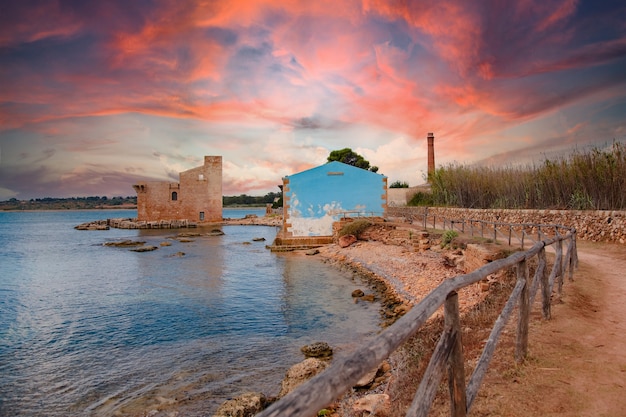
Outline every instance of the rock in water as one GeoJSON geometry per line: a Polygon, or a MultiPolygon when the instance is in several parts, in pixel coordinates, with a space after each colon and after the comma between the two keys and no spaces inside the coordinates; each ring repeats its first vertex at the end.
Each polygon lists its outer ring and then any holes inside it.
{"type": "Polygon", "coordinates": [[[230,400],[228,400],[221,405],[213,416],[214,417],[252,417],[264,409],[267,403],[267,399],[264,394],[260,393],[250,392],[230,400]]]}
{"type": "Polygon", "coordinates": [[[301,352],[305,355],[306,358],[327,358],[332,356],[333,352],[332,348],[325,342],[316,342],[310,345],[306,345],[301,348],[301,352]]]}
{"type": "Polygon", "coordinates": [[[147,245],[146,246],[142,246],[132,249],[131,250],[131,251],[140,252],[144,252],[153,251],[159,248],[157,246],[147,245]]]}
{"type": "Polygon", "coordinates": [[[357,289],[353,291],[351,295],[356,298],[363,297],[365,295],[364,293],[361,289],[357,289]]]}
{"type": "Polygon", "coordinates": [[[294,365],[287,371],[285,377],[282,382],[279,397],[282,397],[292,391],[297,387],[321,372],[329,366],[330,362],[326,360],[322,360],[317,358],[306,358],[304,361],[294,365]]]}

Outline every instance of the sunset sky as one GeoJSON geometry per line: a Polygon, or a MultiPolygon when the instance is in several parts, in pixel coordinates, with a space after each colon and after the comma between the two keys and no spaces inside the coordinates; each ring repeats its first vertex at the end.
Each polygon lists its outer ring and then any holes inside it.
{"type": "Polygon", "coordinates": [[[426,134],[434,131],[437,167],[451,163],[510,164],[538,162],[564,152],[626,140],[626,1],[526,0],[513,1],[421,0],[122,0],[4,0],[0,6],[0,200],[51,197],[136,195],[131,184],[148,180],[178,181],[178,172],[201,165],[204,155],[223,156],[224,195],[259,195],[277,191],[282,177],[325,163],[330,151],[348,147],[361,154],[392,182],[398,180],[414,185],[422,184],[427,167],[426,134]]]}

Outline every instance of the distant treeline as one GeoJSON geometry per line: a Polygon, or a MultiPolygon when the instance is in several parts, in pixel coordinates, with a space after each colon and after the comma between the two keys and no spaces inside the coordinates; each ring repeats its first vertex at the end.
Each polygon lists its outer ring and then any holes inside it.
{"type": "Polygon", "coordinates": [[[53,198],[48,197],[26,200],[19,200],[15,198],[0,202],[0,210],[53,210],[76,209],[122,208],[135,207],[137,203],[137,197],[114,197],[110,198],[106,197],[93,196],[91,197],[53,198]]]}
{"type": "MultiPolygon", "coordinates": [[[[137,196],[120,197],[92,196],[90,197],[54,198],[49,197],[26,200],[20,200],[13,198],[6,201],[0,201],[0,210],[54,210],[77,209],[129,208],[136,208],[137,200],[137,196]]],[[[269,203],[277,207],[282,206],[282,198],[281,193],[275,193],[271,192],[263,196],[249,196],[244,194],[237,196],[223,196],[223,206],[248,206],[253,205],[260,206],[264,206],[269,203]]]]}
{"type": "Polygon", "coordinates": [[[223,205],[226,206],[249,205],[255,205],[264,206],[267,204],[271,204],[282,207],[282,194],[278,192],[270,192],[262,196],[249,196],[245,194],[242,194],[238,196],[223,196],[223,205]]]}
{"type": "Polygon", "coordinates": [[[452,206],[468,208],[525,209],[626,210],[626,146],[620,142],[616,142],[604,149],[594,148],[588,151],[575,151],[568,156],[546,161],[537,166],[494,168],[453,164],[435,170],[430,179],[432,195],[420,193],[414,197],[410,204],[417,205],[452,206]]]}

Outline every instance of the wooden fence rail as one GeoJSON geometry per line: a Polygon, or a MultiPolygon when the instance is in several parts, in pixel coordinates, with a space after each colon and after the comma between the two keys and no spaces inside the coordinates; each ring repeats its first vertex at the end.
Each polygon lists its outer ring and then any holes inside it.
{"type": "MultiPolygon", "coordinates": [[[[518,309],[517,336],[515,352],[515,359],[522,362],[527,354],[530,311],[535,294],[541,285],[542,313],[546,319],[550,319],[550,298],[555,281],[560,295],[565,273],[569,270],[569,279],[573,280],[573,269],[577,266],[576,241],[576,229],[555,225],[528,225],[538,232],[538,240],[529,250],[517,252],[504,259],[493,261],[474,271],[444,281],[395,323],[351,354],[335,360],[328,369],[300,386],[260,413],[258,417],[289,416],[313,416],[321,409],[334,401],[358,382],[366,373],[378,367],[380,363],[418,331],[440,306],[444,305],[444,329],[406,416],[426,416],[430,410],[434,396],[447,367],[448,383],[451,401],[451,415],[455,417],[465,416],[472,405],[495,350],[498,340],[516,305],[518,309]],[[517,282],[493,327],[480,357],[467,384],[465,384],[464,363],[457,291],[464,287],[476,283],[497,272],[512,267],[516,268],[517,282]],[[546,248],[553,245],[556,253],[555,261],[549,276],[547,272],[546,248]],[[533,278],[529,276],[528,262],[537,256],[537,267],[533,278]],[[563,256],[563,242],[567,242],[567,251],[563,256]]],[[[452,228],[464,227],[467,223],[470,230],[479,223],[482,230],[488,222],[476,221],[439,219],[441,223],[452,228]]],[[[519,225],[510,225],[509,230],[522,230],[522,240],[525,228],[519,229],[519,225]]],[[[503,224],[493,224],[494,235],[503,224]]],[[[432,224],[437,224],[433,216],[432,224]]]]}

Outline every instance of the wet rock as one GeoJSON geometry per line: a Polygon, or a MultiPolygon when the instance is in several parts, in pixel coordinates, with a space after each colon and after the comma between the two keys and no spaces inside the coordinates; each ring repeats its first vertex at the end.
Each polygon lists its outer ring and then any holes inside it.
{"type": "Polygon", "coordinates": [[[315,248],[316,249],[311,249],[305,252],[305,254],[310,256],[319,254],[320,253],[319,249],[315,248]]]}
{"type": "Polygon", "coordinates": [[[224,232],[218,229],[214,229],[212,230],[205,235],[209,236],[220,236],[225,234],[224,232]]]}
{"type": "Polygon", "coordinates": [[[149,245],[144,245],[146,246],[142,246],[132,249],[131,250],[131,251],[138,252],[144,252],[153,251],[159,248],[157,246],[149,245]]]}
{"type": "Polygon", "coordinates": [[[279,393],[279,397],[282,397],[292,391],[297,387],[321,372],[329,366],[330,362],[326,360],[310,357],[299,363],[294,365],[288,370],[281,384],[281,389],[279,393]]]}
{"type": "Polygon", "coordinates": [[[363,291],[361,289],[357,289],[353,291],[351,295],[353,296],[351,297],[358,298],[363,297],[365,295],[363,291]]]}
{"type": "Polygon", "coordinates": [[[104,245],[105,246],[121,247],[138,246],[143,245],[147,242],[143,241],[121,240],[123,241],[119,241],[105,242],[104,245]]]}
{"type": "Polygon", "coordinates": [[[110,228],[106,221],[93,221],[95,222],[90,222],[81,224],[74,227],[77,230],[109,230],[110,228]]]}
{"type": "Polygon", "coordinates": [[[172,245],[171,242],[163,241],[165,242],[161,242],[160,245],[161,246],[165,247],[166,246],[170,246],[172,245]]]}
{"type": "Polygon", "coordinates": [[[221,405],[213,416],[214,417],[251,417],[263,410],[266,406],[268,401],[263,393],[249,392],[230,400],[228,400],[221,405]]]}
{"type": "Polygon", "coordinates": [[[199,237],[200,235],[200,233],[194,232],[181,232],[183,233],[178,233],[177,237],[182,238],[195,237],[199,237]]]}
{"type": "Polygon", "coordinates": [[[259,241],[263,241],[267,240],[263,237],[255,237],[257,238],[253,238],[252,241],[258,242],[259,241]]]}
{"type": "Polygon", "coordinates": [[[301,352],[305,355],[306,358],[314,357],[312,358],[328,358],[332,356],[333,352],[332,348],[325,342],[316,342],[309,345],[306,345],[301,348],[301,352]]]}

